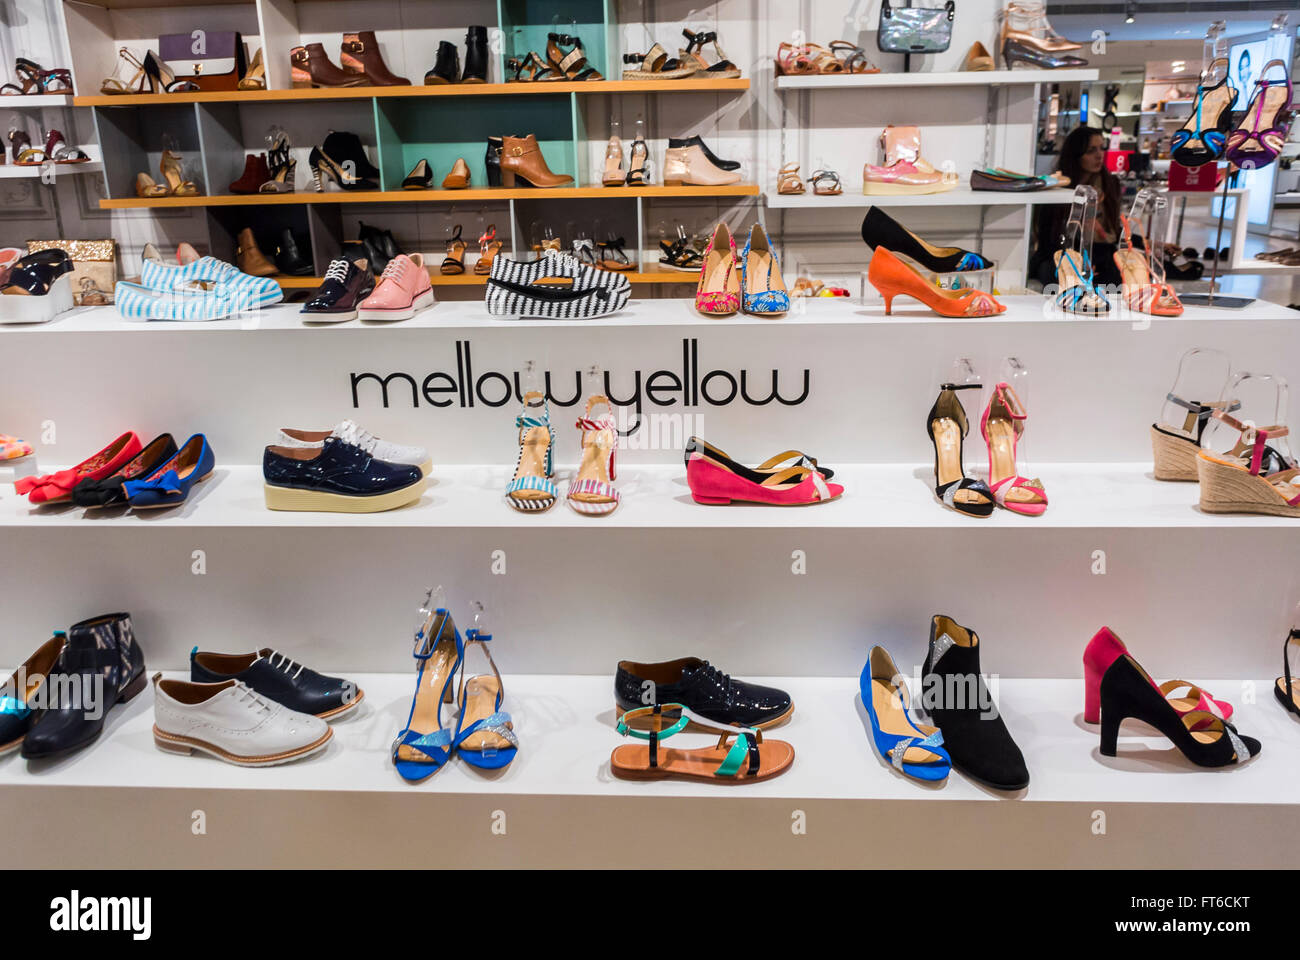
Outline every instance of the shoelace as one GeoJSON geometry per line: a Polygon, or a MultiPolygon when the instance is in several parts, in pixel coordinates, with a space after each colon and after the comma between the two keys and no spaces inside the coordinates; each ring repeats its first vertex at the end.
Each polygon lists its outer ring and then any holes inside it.
{"type": "Polygon", "coordinates": [[[344,442],[359,448],[372,455],[379,439],[351,420],[343,420],[335,429],[335,435],[344,442]]]}
{"type": "Polygon", "coordinates": [[[700,669],[705,676],[721,685],[725,692],[727,699],[730,700],[732,692],[732,678],[727,674],[712,665],[708,661],[704,661],[700,669]]]}
{"type": "Polygon", "coordinates": [[[272,650],[267,658],[268,661],[273,668],[280,669],[284,672],[288,673],[292,668],[297,667],[297,669],[291,676],[295,680],[304,668],[304,665],[299,664],[278,651],[272,650]]]}
{"type": "Polygon", "coordinates": [[[238,696],[237,703],[242,705],[248,703],[260,713],[270,713],[272,708],[270,703],[250,687],[237,681],[238,696]]]}
{"type": "Polygon", "coordinates": [[[405,272],[408,261],[402,257],[395,257],[389,261],[381,275],[381,279],[388,279],[399,281],[405,272]]]}
{"type": "Polygon", "coordinates": [[[325,281],[334,280],[345,284],[349,266],[348,261],[340,259],[331,262],[323,279],[325,281]]]}

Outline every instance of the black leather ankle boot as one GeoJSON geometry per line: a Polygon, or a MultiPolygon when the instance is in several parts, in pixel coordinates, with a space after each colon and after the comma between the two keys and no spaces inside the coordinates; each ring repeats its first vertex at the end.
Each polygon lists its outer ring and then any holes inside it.
{"type": "Polygon", "coordinates": [[[1012,738],[984,682],[981,671],[978,636],[949,617],[935,614],[931,622],[929,645],[922,671],[922,705],[934,724],[939,727],[954,768],[971,778],[995,789],[1018,790],[1028,786],[1029,774],[1022,753],[1012,738]]]}
{"type": "Polygon", "coordinates": [[[485,163],[488,185],[494,187],[501,187],[501,175],[500,158],[503,145],[503,137],[488,136],[485,157],[485,163]]]}
{"type": "Polygon", "coordinates": [[[127,702],[148,686],[143,655],[135,639],[129,613],[115,613],[80,622],[69,628],[66,644],[44,686],[49,701],[35,708],[38,716],[22,743],[22,756],[29,759],[54,757],[80,749],[94,742],[102,732],[107,715],[114,705],[127,702]]]}
{"type": "Polygon", "coordinates": [[[312,274],[314,268],[312,261],[309,257],[304,256],[297,244],[292,230],[286,226],[281,232],[275,258],[276,265],[281,273],[292,276],[307,276],[312,274]]]}
{"type": "Polygon", "coordinates": [[[467,83],[485,83],[487,79],[488,63],[487,30],[486,26],[469,26],[466,38],[466,51],[463,74],[460,82],[467,83]]]}
{"type": "Polygon", "coordinates": [[[458,82],[459,70],[459,52],[455,45],[447,41],[440,41],[433,68],[426,74],[424,79],[425,85],[453,84],[458,82]]]}

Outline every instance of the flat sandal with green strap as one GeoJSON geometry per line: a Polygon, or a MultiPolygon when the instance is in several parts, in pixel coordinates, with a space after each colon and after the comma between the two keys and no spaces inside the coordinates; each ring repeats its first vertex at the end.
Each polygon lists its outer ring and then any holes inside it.
{"type": "Polygon", "coordinates": [[[637,780],[685,779],[737,784],[760,781],[777,776],[789,769],[794,759],[794,747],[786,742],[764,738],[761,730],[722,726],[690,712],[680,703],[665,703],[636,709],[623,714],[615,727],[620,734],[646,741],[646,745],[626,744],[615,748],[611,755],[611,772],[620,779],[637,780]],[[716,733],[720,736],[715,746],[692,749],[682,749],[661,746],[663,741],[686,730],[716,733]]]}

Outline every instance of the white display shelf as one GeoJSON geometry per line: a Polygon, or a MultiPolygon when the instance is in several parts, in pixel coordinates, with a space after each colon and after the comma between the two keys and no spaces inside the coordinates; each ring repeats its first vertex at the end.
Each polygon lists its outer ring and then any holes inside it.
{"type": "MultiPolygon", "coordinates": [[[[43,166],[32,166],[12,164],[0,165],[0,179],[40,179],[43,166]]],[[[103,172],[102,162],[95,160],[79,164],[56,165],[56,177],[75,175],[98,174],[103,172]]],[[[92,152],[87,148],[88,153],[92,152]]]]}
{"type": "MultiPolygon", "coordinates": [[[[1294,264],[1283,264],[1270,261],[1263,261],[1252,259],[1245,259],[1239,264],[1231,266],[1220,265],[1219,271],[1220,275],[1229,274],[1244,274],[1285,275],[1300,274],[1300,265],[1294,264]]],[[[1210,272],[1207,268],[1206,277],[1208,278],[1210,272]]]]}
{"type": "MultiPolygon", "coordinates": [[[[1103,529],[1300,528],[1300,519],[1255,515],[1219,515],[1200,512],[1197,484],[1160,482],[1151,478],[1151,464],[1035,464],[1027,470],[1044,481],[1052,505],[1042,517],[1032,518],[997,509],[990,518],[972,519],[941,506],[933,499],[933,465],[864,465],[827,463],[847,490],[839,500],[805,507],[785,508],[756,505],[704,506],[692,501],[682,464],[620,467],[616,484],[622,495],[620,508],[602,519],[579,515],[561,502],[542,514],[517,512],[503,502],[503,490],[513,473],[513,464],[441,466],[435,461],[427,490],[419,502],[396,510],[362,515],[266,510],[260,466],[218,466],[210,478],[194,487],[188,501],[179,508],[136,512],[123,508],[85,510],[68,504],[34,507],[7,487],[0,489],[0,528],[41,527],[90,531],[107,527],[140,529],[189,528],[365,528],[656,529],[895,529],[1016,530],[1030,537],[1035,530],[1099,528],[1103,529]]],[[[556,467],[561,499],[575,468],[561,460],[556,467]]]]}
{"type": "Polygon", "coordinates": [[[862,186],[858,184],[846,184],[843,194],[832,196],[819,196],[812,193],[810,188],[805,194],[783,195],[773,191],[765,192],[765,200],[768,207],[776,209],[817,208],[863,208],[871,206],[925,207],[968,206],[1030,206],[1042,204],[1067,204],[1071,202],[1072,190],[1062,187],[1019,193],[991,191],[975,191],[966,183],[941,193],[914,195],[863,195],[862,186]]]}
{"type": "MultiPolygon", "coordinates": [[[[1234,701],[1238,730],[1263,742],[1262,754],[1238,770],[1198,769],[1150,727],[1130,720],[1122,728],[1117,758],[1099,755],[1099,727],[1082,723],[1083,681],[998,679],[994,696],[1010,732],[1023,751],[1032,781],[1025,791],[1009,793],[985,789],[955,770],[940,787],[928,787],[897,774],[875,752],[856,677],[806,678],[751,678],[789,691],[796,707],[789,722],[764,734],[795,746],[795,763],[784,775],[743,788],[745,797],[840,800],[994,801],[1008,796],[1035,803],[1298,804],[1293,773],[1300,764],[1300,742],[1293,722],[1272,698],[1270,678],[1253,682],[1260,693],[1257,704],[1240,703],[1241,682],[1205,682],[1206,688],[1234,701]]],[[[510,713],[522,746],[513,764],[492,777],[456,759],[421,785],[407,785],[394,770],[387,750],[405,721],[414,685],[413,674],[349,674],[366,694],[355,716],[335,723],[332,744],[314,758],[266,769],[246,769],[198,754],[182,757],[160,751],[152,741],[153,689],[110,714],[105,735],[95,745],[60,762],[0,761],[0,787],[28,784],[40,789],[118,788],[394,793],[633,798],[716,797],[719,785],[690,781],[636,782],[617,779],[608,770],[610,752],[627,741],[615,732],[616,711],[610,676],[505,675],[503,708],[510,713]]],[[[670,741],[673,747],[708,746],[715,738],[684,733],[670,741]]],[[[984,670],[996,670],[996,647],[988,647],[984,670]]],[[[451,706],[443,710],[444,723],[455,722],[451,706]]]]}
{"type": "Polygon", "coordinates": [[[1188,306],[1180,318],[1156,318],[1119,308],[1099,317],[1069,316],[1050,308],[1043,296],[1029,294],[998,296],[1008,308],[1005,314],[982,318],[945,318],[906,296],[896,301],[892,315],[886,315],[881,301],[865,303],[858,298],[795,298],[790,312],[781,317],[763,317],[740,313],[725,317],[704,316],[695,310],[691,299],[634,300],[612,316],[588,320],[493,319],[480,301],[445,301],[403,322],[350,321],[337,324],[304,323],[299,304],[277,304],[247,316],[206,322],[133,321],[123,319],[112,306],[76,308],[47,323],[0,325],[0,336],[60,333],[221,332],[300,331],[317,337],[364,333],[368,336],[381,336],[411,329],[475,330],[554,327],[576,330],[598,327],[753,327],[876,324],[928,324],[963,327],[1008,324],[1154,324],[1212,320],[1275,320],[1292,315],[1285,306],[1261,300],[1241,309],[1188,306]]]}
{"type": "Polygon", "coordinates": [[[948,71],[938,72],[815,75],[807,76],[777,76],[776,83],[777,89],[851,89],[869,87],[991,86],[1013,84],[1027,84],[1096,81],[1100,75],[1098,69],[1075,69],[1041,70],[948,71]]]}
{"type": "Polygon", "coordinates": [[[74,98],[72,94],[26,94],[28,95],[6,96],[2,102],[5,109],[32,109],[54,107],[72,107],[74,98]]]}

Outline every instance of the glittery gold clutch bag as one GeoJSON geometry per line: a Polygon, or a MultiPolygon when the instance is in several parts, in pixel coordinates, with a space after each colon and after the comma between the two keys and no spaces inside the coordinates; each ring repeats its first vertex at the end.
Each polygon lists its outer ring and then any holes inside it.
{"type": "Polygon", "coordinates": [[[29,253],[55,248],[64,249],[73,264],[72,287],[75,305],[100,305],[112,303],[114,286],[116,279],[116,241],[112,239],[90,240],[62,240],[28,240],[27,245],[29,253]]]}

